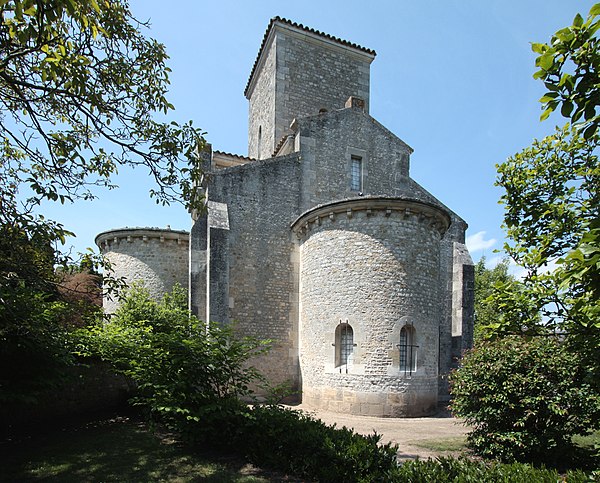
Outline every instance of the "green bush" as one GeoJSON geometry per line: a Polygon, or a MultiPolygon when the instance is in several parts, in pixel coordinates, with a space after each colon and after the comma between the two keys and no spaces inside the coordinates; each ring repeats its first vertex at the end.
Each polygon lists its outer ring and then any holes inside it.
{"type": "Polygon", "coordinates": [[[397,446],[389,444],[380,445],[380,436],[376,434],[364,436],[344,427],[339,429],[300,412],[276,406],[256,406],[250,412],[239,438],[233,445],[253,463],[293,474],[300,477],[330,482],[351,482],[390,481],[391,473],[397,468],[396,461],[397,446]]]}
{"type": "Polygon", "coordinates": [[[585,382],[585,373],[575,354],[569,352],[564,344],[555,337],[535,337],[530,339],[516,336],[511,336],[499,340],[483,342],[463,357],[462,366],[451,376],[451,388],[454,399],[451,407],[454,413],[474,428],[467,438],[468,444],[478,455],[510,461],[551,462],[563,461],[572,447],[571,439],[574,434],[586,434],[593,430],[600,412],[600,398],[585,382]]]}
{"type": "Polygon", "coordinates": [[[392,479],[386,481],[399,482],[427,483],[432,482],[440,483],[461,482],[494,483],[498,482],[509,483],[521,483],[529,481],[539,483],[555,483],[559,481],[565,481],[569,483],[581,483],[594,481],[592,476],[579,471],[568,472],[563,479],[556,470],[541,468],[536,468],[528,464],[518,463],[507,464],[497,463],[488,464],[484,462],[471,460],[464,458],[440,458],[436,460],[418,461],[408,461],[399,466],[392,479]]]}
{"type": "Polygon", "coordinates": [[[81,335],[81,352],[98,357],[112,364],[116,371],[128,377],[137,384],[137,393],[132,403],[148,409],[152,415],[183,434],[199,440],[213,434],[222,425],[234,422],[237,413],[246,411],[246,406],[239,399],[250,394],[250,385],[261,380],[261,376],[248,362],[251,357],[268,349],[267,342],[251,338],[235,338],[232,328],[202,322],[188,313],[186,292],[178,286],[159,303],[152,300],[147,291],[139,286],[133,286],[109,323],[99,325],[81,335]]]}
{"type": "Polygon", "coordinates": [[[594,476],[580,471],[572,471],[561,477],[555,469],[538,468],[522,463],[505,464],[497,462],[490,463],[462,458],[440,458],[436,460],[397,462],[396,457],[398,449],[396,445],[380,443],[380,436],[376,434],[364,436],[344,427],[340,429],[325,424],[309,415],[288,409],[274,406],[254,407],[239,428],[238,438],[230,439],[231,448],[242,452],[253,464],[278,470],[313,481],[354,483],[359,482],[413,483],[448,482],[491,482],[520,483],[527,481],[555,483],[563,480],[573,483],[593,481],[594,476]]]}

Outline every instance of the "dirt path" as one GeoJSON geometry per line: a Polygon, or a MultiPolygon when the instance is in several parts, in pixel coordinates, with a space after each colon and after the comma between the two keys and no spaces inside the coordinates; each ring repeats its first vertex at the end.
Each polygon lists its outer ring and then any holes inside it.
{"type": "Polygon", "coordinates": [[[335,424],[339,427],[345,426],[352,429],[361,434],[371,434],[375,431],[382,436],[382,442],[391,442],[398,445],[399,449],[398,456],[399,460],[414,459],[425,459],[442,455],[451,455],[453,451],[436,451],[418,446],[419,442],[430,441],[455,440],[465,435],[468,431],[468,427],[465,427],[459,419],[445,416],[426,418],[409,418],[405,419],[356,416],[311,409],[299,405],[292,408],[302,410],[317,417],[327,424],[335,424]]]}

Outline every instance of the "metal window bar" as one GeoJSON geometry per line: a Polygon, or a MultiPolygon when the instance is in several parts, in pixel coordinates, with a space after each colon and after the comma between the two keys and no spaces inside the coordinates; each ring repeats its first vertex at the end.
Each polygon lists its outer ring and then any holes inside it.
{"type": "Polygon", "coordinates": [[[413,332],[409,334],[407,329],[403,327],[400,333],[400,344],[398,344],[399,350],[399,362],[400,370],[404,372],[404,375],[411,375],[416,370],[415,361],[418,345],[412,344],[413,332]]]}
{"type": "Polygon", "coordinates": [[[349,324],[343,324],[340,328],[340,373],[342,372],[342,367],[345,366],[345,372],[348,373],[348,360],[350,356],[353,352],[354,345],[353,340],[353,330],[349,324]]]}

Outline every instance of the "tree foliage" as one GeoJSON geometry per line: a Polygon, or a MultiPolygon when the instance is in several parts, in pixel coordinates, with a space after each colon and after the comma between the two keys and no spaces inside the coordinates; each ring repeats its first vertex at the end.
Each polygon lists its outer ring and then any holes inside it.
{"type": "Polygon", "coordinates": [[[67,328],[66,315],[70,306],[59,296],[54,276],[54,250],[49,246],[45,225],[36,226],[37,230],[29,235],[11,225],[0,225],[0,401],[33,401],[40,391],[57,382],[63,370],[72,361],[66,336],[67,328]]]}
{"type": "Polygon", "coordinates": [[[468,435],[468,444],[480,455],[510,461],[552,462],[555,457],[565,458],[571,446],[572,435],[587,433],[593,429],[600,415],[600,396],[592,390],[586,382],[586,370],[579,362],[577,354],[570,351],[567,346],[554,337],[536,337],[508,336],[490,341],[483,341],[462,359],[462,367],[451,376],[451,383],[453,398],[452,411],[475,429],[468,435]]]}
{"type": "Polygon", "coordinates": [[[552,37],[550,43],[532,43],[532,50],[538,54],[535,65],[540,69],[534,74],[534,78],[542,80],[548,90],[540,100],[543,105],[542,121],[555,110],[560,107],[561,114],[566,117],[582,131],[585,139],[590,139],[597,131],[600,120],[598,110],[600,102],[600,64],[599,41],[597,32],[600,27],[600,3],[592,7],[586,20],[579,14],[575,16],[572,25],[557,31],[552,37]]]}
{"type": "MultiPolygon", "coordinates": [[[[598,78],[599,42],[597,32],[599,25],[600,4],[593,6],[586,21],[576,15],[573,25],[557,32],[549,44],[533,44],[533,50],[538,53],[536,78],[542,79],[549,92],[541,99],[545,109],[544,119],[552,110],[557,109],[572,122],[517,154],[498,166],[497,184],[506,190],[500,200],[505,206],[504,226],[509,240],[505,245],[506,252],[526,270],[523,293],[533,309],[541,312],[543,321],[552,328],[569,335],[567,340],[589,366],[591,378],[600,381],[600,165],[598,161],[599,136],[597,111],[600,100],[598,78]]],[[[506,332],[519,332],[522,326],[531,326],[517,311],[501,315],[500,330],[506,332]]],[[[510,293],[503,302],[510,305],[510,293]]]]}
{"type": "Polygon", "coordinates": [[[166,203],[181,199],[191,203],[193,196],[193,184],[200,175],[197,154],[202,141],[201,133],[189,124],[162,123],[154,119],[157,114],[167,114],[173,107],[166,98],[169,79],[164,45],[141,34],[143,25],[132,16],[126,1],[66,0],[8,0],[0,3],[1,26],[0,31],[0,127],[2,131],[0,175],[3,202],[0,211],[3,223],[12,222],[28,211],[19,209],[16,196],[23,184],[33,192],[28,207],[44,199],[62,202],[94,196],[89,188],[94,185],[111,186],[110,178],[123,165],[142,166],[149,170],[158,185],[154,193],[158,201],[166,203]]]}
{"type": "MultiPolygon", "coordinates": [[[[164,46],[143,34],[146,25],[136,20],[130,11],[126,0],[0,0],[0,349],[3,374],[0,391],[11,392],[12,384],[28,380],[46,380],[49,368],[68,362],[68,337],[65,331],[65,313],[73,314],[72,283],[55,275],[54,265],[67,265],[70,259],[56,249],[72,233],[61,224],[35,214],[43,211],[44,201],[65,203],[95,197],[95,187],[114,187],[110,179],[123,166],[140,167],[149,171],[157,184],[151,193],[160,204],[179,200],[194,209],[199,203],[194,188],[201,175],[198,154],[203,145],[202,133],[190,123],[161,122],[173,109],[166,96],[169,83],[169,70],[164,46]],[[19,368],[10,375],[7,367],[19,368]],[[32,370],[23,373],[22,366],[32,370]]],[[[92,265],[102,261],[89,255],[92,265]]]]}
{"type": "Polygon", "coordinates": [[[462,367],[452,376],[453,410],[475,428],[469,436],[469,444],[483,456],[540,461],[559,456],[568,449],[571,436],[598,428],[600,421],[600,168],[598,161],[598,115],[599,95],[597,17],[600,13],[600,4],[592,8],[586,21],[578,14],[571,26],[557,32],[548,44],[533,44],[532,49],[538,53],[536,78],[542,79],[548,91],[542,99],[544,120],[556,108],[571,122],[498,165],[497,185],[505,189],[500,202],[505,205],[504,227],[507,233],[506,253],[526,271],[522,281],[502,284],[491,295],[490,302],[498,311],[497,320],[487,329],[499,338],[482,342],[463,359],[462,367]]]}
{"type": "Polygon", "coordinates": [[[474,298],[475,320],[475,338],[478,339],[485,335],[487,328],[495,328],[497,324],[498,318],[500,313],[497,302],[492,296],[496,290],[506,291],[510,285],[514,282],[514,277],[508,273],[509,265],[509,259],[503,260],[494,267],[490,269],[486,267],[486,258],[482,257],[475,266],[475,294],[474,298]]]}

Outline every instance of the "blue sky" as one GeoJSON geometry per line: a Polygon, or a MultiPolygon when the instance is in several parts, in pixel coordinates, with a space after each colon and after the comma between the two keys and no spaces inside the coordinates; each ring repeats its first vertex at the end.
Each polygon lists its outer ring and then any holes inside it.
{"type": "MultiPolygon", "coordinates": [[[[190,120],[207,132],[206,137],[215,149],[245,155],[247,151],[247,127],[248,107],[243,92],[269,19],[277,15],[375,50],[378,54],[371,66],[371,115],[415,149],[411,159],[411,176],[468,222],[468,235],[473,259],[498,257],[493,251],[502,246],[502,207],[497,203],[502,191],[494,186],[495,165],[531,144],[532,140],[551,133],[555,124],[565,124],[558,114],[541,124],[539,98],[545,93],[541,83],[532,79],[535,55],[530,51],[530,42],[547,42],[555,31],[571,23],[576,12],[586,15],[594,1],[536,0],[338,1],[197,1],[131,0],[130,5],[135,16],[152,24],[148,34],[166,45],[172,72],[170,98],[176,109],[169,118],[182,122],[190,120]]],[[[125,170],[115,179],[121,189],[98,192],[99,199],[67,206],[44,206],[42,211],[77,234],[71,243],[77,252],[94,246],[94,236],[104,230],[129,226],[154,226],[188,230],[191,222],[183,206],[159,207],[149,198],[150,181],[146,172],[125,170]]]]}

